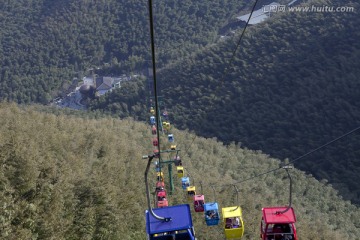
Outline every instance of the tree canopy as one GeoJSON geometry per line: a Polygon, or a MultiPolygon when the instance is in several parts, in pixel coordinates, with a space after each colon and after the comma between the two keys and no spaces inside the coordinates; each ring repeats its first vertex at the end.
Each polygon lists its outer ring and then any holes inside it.
{"type": "MultiPolygon", "coordinates": [[[[321,6],[325,5],[354,7],[355,12],[287,12],[276,14],[266,22],[248,28],[234,58],[232,58],[241,31],[233,38],[208,47],[200,52],[161,69],[158,74],[160,93],[163,97],[166,106],[178,128],[192,130],[204,137],[216,137],[225,143],[238,142],[251,149],[258,149],[274,157],[294,159],[360,126],[359,117],[360,88],[358,79],[360,46],[359,37],[359,19],[356,12],[360,5],[352,1],[309,1],[306,6],[321,6]]],[[[337,188],[346,199],[350,199],[358,205],[360,201],[360,188],[356,183],[360,181],[359,174],[360,140],[357,132],[297,162],[296,166],[311,173],[319,179],[326,179],[337,188]]],[[[135,105],[147,104],[141,95],[135,105]]]]}
{"type": "MultiPolygon", "coordinates": [[[[141,159],[142,155],[150,153],[152,148],[150,125],[128,119],[118,120],[108,117],[72,116],[57,110],[52,113],[40,106],[26,107],[3,103],[0,106],[0,168],[1,232],[1,239],[140,239],[145,239],[144,211],[147,207],[145,194],[144,173],[147,161],[141,159]]],[[[207,139],[188,132],[173,129],[186,173],[200,192],[201,180],[206,201],[213,201],[214,196],[221,207],[233,206],[238,204],[242,207],[245,224],[245,239],[258,239],[262,206],[282,206],[288,203],[289,183],[284,170],[277,171],[257,177],[254,176],[279,166],[280,161],[258,151],[247,150],[233,143],[226,146],[215,139],[207,139]],[[239,203],[237,203],[233,184],[237,184],[239,191],[239,203]],[[215,197],[210,186],[215,186],[215,197]],[[251,181],[240,182],[253,176],[251,181]]],[[[293,180],[293,206],[298,219],[297,226],[300,239],[349,239],[357,239],[359,235],[359,209],[341,198],[331,185],[321,182],[299,170],[293,169],[291,173],[293,180]]],[[[202,239],[217,240],[223,238],[222,226],[206,227],[203,214],[192,212],[197,238],[202,239]]],[[[180,180],[174,173],[175,193],[168,198],[170,205],[189,203],[182,189],[180,180]]],[[[150,188],[155,189],[156,173],[153,166],[149,174],[150,188]]],[[[165,186],[168,186],[169,174],[165,172],[165,186]]],[[[164,136],[160,143],[165,148],[164,136]]]]}

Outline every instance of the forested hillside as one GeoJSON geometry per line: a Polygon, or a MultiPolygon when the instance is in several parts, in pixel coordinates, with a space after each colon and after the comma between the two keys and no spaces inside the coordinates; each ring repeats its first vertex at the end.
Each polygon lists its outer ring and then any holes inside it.
{"type": "MultiPolygon", "coordinates": [[[[23,107],[2,103],[0,107],[0,204],[0,239],[116,239],[141,240],[145,239],[144,211],[146,207],[145,187],[143,178],[147,161],[141,159],[144,154],[150,153],[152,147],[150,139],[150,126],[129,119],[117,120],[107,117],[92,119],[85,117],[68,116],[56,110],[56,114],[42,112],[52,110],[36,107],[23,107]]],[[[234,205],[236,198],[232,184],[278,166],[279,161],[259,152],[243,149],[233,144],[226,146],[214,139],[207,139],[174,129],[184,166],[197,187],[202,180],[205,197],[210,201],[214,196],[210,185],[215,186],[216,198],[221,207],[234,205]]],[[[293,180],[293,206],[298,217],[297,227],[300,239],[355,240],[360,236],[359,224],[360,212],[358,208],[342,200],[331,186],[320,182],[298,170],[294,169],[291,173],[293,180]]],[[[243,239],[253,240],[259,237],[259,226],[262,206],[286,205],[288,198],[288,180],[284,171],[280,170],[237,185],[240,191],[239,200],[243,211],[246,232],[243,239]]],[[[222,227],[205,227],[203,214],[192,212],[198,239],[216,240],[223,239],[222,227]]],[[[187,199],[181,188],[179,179],[174,175],[176,193],[169,198],[170,204],[186,203],[187,199]]],[[[155,185],[155,169],[150,169],[150,187],[155,185]]],[[[164,176],[168,185],[168,175],[164,176]]]]}
{"type": "MultiPolygon", "coordinates": [[[[120,1],[114,0],[19,0],[17,1],[3,1],[0,5],[0,63],[2,67],[0,74],[0,99],[5,99],[23,103],[33,102],[46,103],[63,90],[68,88],[74,77],[80,79],[91,68],[99,68],[100,73],[113,75],[143,70],[151,67],[150,62],[148,7],[147,1],[133,0],[120,1]]],[[[218,30],[231,19],[245,6],[249,4],[238,0],[215,1],[201,0],[197,1],[185,0],[180,2],[173,0],[169,1],[157,1],[154,5],[154,13],[156,17],[156,28],[158,59],[159,66],[189,54],[216,40],[218,30]]]]}
{"type": "MultiPolygon", "coordinates": [[[[189,58],[181,59],[178,63],[160,71],[158,77],[163,100],[178,127],[191,129],[201,136],[214,137],[227,143],[235,141],[251,149],[258,149],[275,157],[294,159],[328,142],[360,125],[360,84],[359,80],[360,51],[359,32],[360,20],[358,16],[359,3],[354,1],[308,1],[306,6],[348,6],[354,8],[354,12],[333,13],[327,12],[287,12],[275,15],[267,22],[248,28],[234,59],[231,58],[239,36],[221,44],[213,45],[204,51],[189,58]]],[[[296,163],[298,167],[312,173],[319,179],[327,179],[338,189],[345,198],[360,204],[359,170],[360,148],[359,132],[355,133],[296,163]]],[[[128,113],[135,106],[145,104],[143,96],[139,96],[138,102],[129,102],[128,113]]],[[[98,107],[111,106],[113,94],[108,100],[100,99],[98,107]]]]}

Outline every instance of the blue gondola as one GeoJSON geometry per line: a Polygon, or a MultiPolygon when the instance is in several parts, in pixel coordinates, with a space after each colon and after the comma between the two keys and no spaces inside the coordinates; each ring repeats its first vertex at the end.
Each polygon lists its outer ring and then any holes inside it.
{"type": "Polygon", "coordinates": [[[161,172],[160,164],[157,162],[155,162],[155,168],[156,172],[161,172]]]}
{"type": "Polygon", "coordinates": [[[190,185],[190,181],[189,177],[183,177],[181,179],[182,183],[182,187],[185,191],[190,185]]]}
{"type": "Polygon", "coordinates": [[[207,225],[209,226],[218,225],[220,220],[220,216],[218,206],[219,205],[215,202],[211,202],[213,203],[206,203],[204,204],[205,220],[207,225]]]}
{"type": "Polygon", "coordinates": [[[155,125],[156,123],[156,121],[155,116],[151,116],[150,119],[150,123],[151,125],[155,125]]]}
{"type": "Polygon", "coordinates": [[[170,143],[174,142],[174,138],[173,134],[168,134],[168,140],[170,143]]]}
{"type": "Polygon", "coordinates": [[[170,239],[191,240],[195,240],[195,234],[190,210],[190,206],[187,204],[182,204],[184,205],[179,205],[153,209],[154,213],[159,216],[169,217],[172,219],[169,221],[165,221],[159,220],[152,216],[148,210],[145,211],[146,224],[147,240],[165,240],[170,239]]]}

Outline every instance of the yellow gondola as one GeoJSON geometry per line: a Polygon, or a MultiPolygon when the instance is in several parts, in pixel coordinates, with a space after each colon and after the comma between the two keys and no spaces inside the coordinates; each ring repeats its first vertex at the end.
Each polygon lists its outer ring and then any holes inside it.
{"type": "Polygon", "coordinates": [[[155,111],[153,107],[150,108],[150,112],[153,116],[155,113],[155,111]]]}
{"type": "Polygon", "coordinates": [[[194,186],[190,186],[186,188],[188,197],[189,200],[193,200],[193,199],[196,194],[196,187],[194,186]]]}
{"type": "Polygon", "coordinates": [[[165,182],[164,181],[164,179],[163,172],[157,172],[157,181],[165,182]]]}
{"type": "Polygon", "coordinates": [[[242,217],[242,211],[240,206],[232,206],[234,207],[230,207],[222,208],[222,215],[224,226],[225,235],[226,239],[230,239],[234,240],[237,239],[241,239],[244,233],[244,225],[242,217]]]}
{"type": "Polygon", "coordinates": [[[178,178],[182,178],[184,175],[184,167],[180,166],[178,166],[177,169],[177,174],[178,178]]]}
{"type": "Polygon", "coordinates": [[[169,131],[171,128],[171,124],[168,122],[164,121],[163,123],[162,121],[163,127],[163,129],[167,131],[169,131]]]}
{"type": "Polygon", "coordinates": [[[171,150],[176,150],[176,145],[174,144],[173,143],[170,147],[171,150]]]}

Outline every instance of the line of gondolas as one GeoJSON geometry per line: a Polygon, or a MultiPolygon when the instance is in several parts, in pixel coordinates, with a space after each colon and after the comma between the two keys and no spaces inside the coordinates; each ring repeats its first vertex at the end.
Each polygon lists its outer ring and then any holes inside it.
{"type": "MultiPolygon", "coordinates": [[[[191,185],[190,177],[186,175],[176,144],[169,117],[165,108],[160,115],[159,99],[157,88],[155,56],[154,31],[152,8],[152,0],[149,0],[149,11],[151,44],[153,68],[153,87],[154,103],[150,100],[150,122],[152,138],[152,154],[142,157],[149,160],[145,171],[145,184],[148,207],[145,211],[146,230],[147,240],[196,240],[192,218],[190,204],[170,205],[167,196],[163,168],[167,165],[169,174],[169,196],[173,193],[174,189],[172,167],[173,163],[176,167],[177,178],[181,178],[181,183],[182,189],[186,191],[188,199],[192,202],[195,213],[204,213],[204,221],[207,226],[214,226],[219,225],[221,221],[224,231],[225,239],[241,239],[244,234],[244,224],[242,214],[242,210],[239,204],[239,192],[236,184],[231,185],[235,188],[237,196],[237,202],[232,206],[222,208],[220,217],[219,204],[215,201],[206,203],[204,194],[196,194],[196,189],[195,185],[191,185]],[[155,200],[154,208],[151,203],[148,176],[153,159],[155,159],[156,182],[154,196],[155,200]],[[168,147],[164,150],[160,147],[160,130],[163,135],[167,136],[168,147]]],[[[293,208],[291,206],[291,192],[292,186],[290,174],[288,173],[289,165],[284,165],[281,167],[285,169],[290,180],[290,205],[283,207],[264,207],[262,210],[262,217],[260,225],[261,234],[260,237],[263,240],[297,240],[297,237],[295,225],[296,219],[293,208]]],[[[246,28],[245,28],[233,54],[235,57],[236,50],[239,46],[246,28]]],[[[257,1],[256,1],[253,7],[252,12],[254,11],[257,1]]],[[[215,187],[211,186],[214,191],[214,199],[215,197],[215,187]]]]}
{"type": "MultiPolygon", "coordinates": [[[[209,185],[213,190],[213,196],[214,200],[210,202],[205,202],[205,196],[202,194],[197,194],[195,185],[191,184],[190,177],[185,174],[186,172],[179,154],[180,150],[172,147],[174,146],[174,135],[171,131],[171,128],[166,128],[164,132],[170,145],[169,149],[161,151],[163,155],[167,154],[172,157],[168,159],[160,159],[158,149],[158,142],[152,138],[152,144],[154,148],[152,156],[144,156],[144,158],[155,159],[156,184],[154,193],[155,201],[154,209],[149,208],[145,213],[146,219],[146,228],[148,239],[156,239],[160,240],[175,239],[195,239],[195,231],[193,225],[190,204],[185,204],[170,206],[167,197],[167,192],[165,188],[165,181],[163,169],[166,164],[168,166],[169,174],[168,182],[170,187],[169,195],[173,193],[173,180],[175,174],[181,181],[181,185],[193,207],[195,213],[203,214],[204,220],[204,225],[211,227],[221,224],[224,231],[224,238],[234,240],[243,238],[244,232],[244,223],[242,214],[242,210],[239,203],[239,191],[236,185],[232,185],[236,192],[236,203],[232,206],[219,208],[220,204],[216,201],[216,193],[215,186],[209,185]],[[172,164],[176,165],[177,172],[173,174],[171,168],[172,164]]],[[[260,225],[260,238],[263,240],[298,240],[295,226],[296,218],[294,211],[291,205],[292,197],[292,180],[288,170],[293,167],[285,164],[280,167],[286,170],[290,183],[290,194],[288,206],[262,207],[262,217],[260,225]]],[[[156,132],[152,115],[150,118],[151,132],[154,136],[156,132]]],[[[200,181],[201,193],[203,186],[200,181]]],[[[169,123],[167,120],[162,122],[164,127],[164,122],[169,123]]],[[[153,108],[150,108],[150,112],[153,112],[153,108]]]]}
{"type": "Polygon", "coordinates": [[[195,213],[204,214],[204,223],[208,226],[217,226],[222,222],[226,239],[240,239],[244,233],[244,225],[241,208],[238,203],[239,195],[239,191],[234,184],[237,196],[237,203],[232,206],[222,208],[220,213],[219,205],[215,198],[215,187],[211,186],[214,193],[214,201],[210,202],[205,202],[205,197],[202,193],[202,183],[200,182],[201,189],[200,194],[197,194],[197,189],[194,183],[186,173],[180,154],[180,150],[175,143],[175,138],[169,116],[168,111],[155,106],[151,96],[149,110],[149,119],[151,134],[152,155],[142,157],[149,160],[148,166],[146,172],[146,185],[147,183],[147,176],[151,160],[155,160],[155,165],[156,181],[154,195],[154,207],[152,210],[149,202],[149,208],[146,212],[146,228],[149,239],[195,239],[195,233],[192,221],[191,209],[189,204],[170,206],[168,199],[168,194],[172,196],[174,189],[174,175],[181,180],[181,187],[185,192],[187,198],[191,203],[195,213]],[[168,192],[165,186],[165,177],[164,170],[166,166],[168,169],[168,192]],[[159,150],[160,143],[166,142],[166,144],[162,144],[164,150],[159,150]],[[172,172],[173,164],[176,168],[176,173],[172,172]],[[160,133],[160,138],[155,137],[160,133]]]}
{"type": "MultiPolygon", "coordinates": [[[[152,150],[152,155],[142,157],[149,160],[145,174],[145,180],[148,198],[148,209],[145,214],[146,222],[146,228],[148,239],[157,239],[161,240],[172,239],[196,239],[192,219],[191,212],[189,204],[185,204],[170,206],[168,199],[168,194],[172,195],[174,190],[173,175],[172,169],[174,164],[176,167],[176,173],[179,178],[183,178],[185,173],[181,158],[179,153],[181,149],[177,149],[174,135],[171,131],[172,127],[166,109],[161,113],[156,114],[156,109],[160,110],[156,107],[152,105],[152,101],[150,101],[150,122],[152,138],[151,141],[153,149],[152,150]],[[151,207],[147,176],[153,159],[155,159],[156,182],[154,196],[154,208],[151,207]],[[168,171],[168,188],[166,191],[165,180],[165,175],[163,170],[167,165],[168,171]],[[159,150],[160,140],[165,138],[168,143],[161,146],[168,146],[163,150],[159,150]],[[159,136],[159,132],[162,133],[160,138],[155,136],[159,136]]],[[[190,187],[189,177],[186,188],[189,190],[189,196],[196,193],[190,191],[190,187]]]]}

